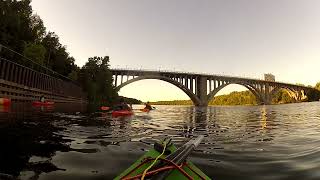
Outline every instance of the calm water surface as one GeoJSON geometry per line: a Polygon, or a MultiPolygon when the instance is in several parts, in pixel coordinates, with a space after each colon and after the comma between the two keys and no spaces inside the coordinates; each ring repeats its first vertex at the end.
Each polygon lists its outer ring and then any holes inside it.
{"type": "Polygon", "coordinates": [[[136,112],[134,116],[125,118],[111,118],[108,114],[94,113],[87,113],[86,107],[78,105],[56,105],[50,108],[33,108],[27,104],[17,104],[8,109],[0,106],[0,173],[11,175],[19,179],[39,179],[43,180],[62,179],[111,179],[126,168],[146,151],[152,147],[153,142],[166,136],[170,135],[179,147],[190,138],[201,134],[206,136],[204,140],[190,158],[198,166],[209,176],[217,180],[241,179],[246,180],[282,180],[301,179],[308,180],[320,178],[320,102],[282,105],[260,106],[244,106],[199,108],[184,106],[157,106],[157,110],[148,113],[136,112]]]}

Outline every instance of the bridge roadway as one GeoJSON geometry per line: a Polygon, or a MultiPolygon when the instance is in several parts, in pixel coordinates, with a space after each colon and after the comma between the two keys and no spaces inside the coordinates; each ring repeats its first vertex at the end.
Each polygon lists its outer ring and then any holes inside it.
{"type": "Polygon", "coordinates": [[[113,73],[114,84],[118,90],[125,86],[129,84],[140,80],[149,79],[156,79],[165,81],[174,85],[180,89],[187,94],[196,106],[207,106],[209,101],[223,88],[230,84],[236,84],[244,86],[254,94],[259,104],[271,104],[272,97],[281,89],[285,89],[294,100],[298,102],[305,98],[306,98],[306,92],[314,89],[309,87],[293,84],[288,83],[249,78],[219,75],[205,74],[198,73],[176,72],[165,71],[147,70],[114,69],[111,69],[112,75],[113,73]]]}

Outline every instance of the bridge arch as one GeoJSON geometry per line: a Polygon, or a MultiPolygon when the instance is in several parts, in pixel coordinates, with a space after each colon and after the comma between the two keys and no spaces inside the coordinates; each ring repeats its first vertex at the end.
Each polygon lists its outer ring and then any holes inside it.
{"type": "Polygon", "coordinates": [[[263,98],[261,94],[255,87],[249,84],[247,84],[240,82],[229,82],[227,83],[226,83],[222,85],[221,85],[212,91],[208,94],[208,102],[210,102],[218,92],[227,86],[233,84],[240,85],[246,87],[256,98],[258,104],[262,104],[264,102],[263,98]]]}
{"type": "Polygon", "coordinates": [[[271,98],[274,98],[276,93],[277,93],[281,90],[285,90],[292,99],[296,101],[299,100],[299,96],[298,98],[299,94],[298,94],[299,92],[298,91],[289,87],[281,86],[277,87],[276,87],[271,91],[270,95],[271,93],[271,98]]]}
{"type": "Polygon", "coordinates": [[[139,76],[122,83],[118,86],[117,85],[116,89],[119,90],[125,86],[134,82],[142,80],[151,79],[161,80],[169,83],[172,84],[180,89],[185,93],[186,93],[196,106],[200,104],[200,100],[193,92],[188,89],[182,84],[177,81],[174,80],[168,77],[157,75],[147,75],[145,76],[139,76]]]}

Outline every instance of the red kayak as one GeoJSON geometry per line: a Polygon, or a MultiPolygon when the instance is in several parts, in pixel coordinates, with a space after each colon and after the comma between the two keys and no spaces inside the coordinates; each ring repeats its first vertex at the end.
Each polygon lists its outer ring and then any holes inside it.
{"type": "Polygon", "coordinates": [[[11,103],[11,99],[7,98],[0,98],[0,105],[7,106],[9,106],[11,103]]]}
{"type": "Polygon", "coordinates": [[[49,101],[41,102],[39,101],[35,101],[31,104],[34,106],[50,106],[54,105],[54,102],[49,101]]]}
{"type": "Polygon", "coordinates": [[[116,117],[123,116],[128,116],[133,115],[133,112],[128,110],[117,110],[119,111],[114,111],[112,112],[112,116],[116,117]]]}

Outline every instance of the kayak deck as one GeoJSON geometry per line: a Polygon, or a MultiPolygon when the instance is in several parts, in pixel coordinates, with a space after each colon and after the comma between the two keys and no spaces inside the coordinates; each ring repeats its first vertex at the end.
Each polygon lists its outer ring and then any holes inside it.
{"type": "MultiPolygon", "coordinates": [[[[149,159],[153,159],[160,155],[162,153],[160,153],[154,149],[151,149],[136,161],[136,162],[123,172],[117,177],[114,179],[117,180],[124,179],[137,176],[142,174],[143,173],[145,169],[149,167],[153,161],[154,160],[146,161],[149,159]],[[142,165],[143,162],[147,162],[143,164],[142,165]]],[[[182,167],[183,170],[190,176],[195,180],[200,179],[211,179],[206,175],[190,161],[185,162],[187,165],[182,167]]],[[[166,178],[168,180],[179,179],[189,179],[184,175],[177,169],[173,169],[170,173],[166,178]]],[[[172,153],[178,149],[176,148],[173,144],[166,148],[172,152],[170,153],[172,153]]],[[[162,155],[160,158],[164,159],[167,155],[162,155]]],[[[148,172],[152,171],[153,170],[149,170],[148,172]]]]}

